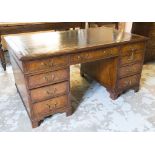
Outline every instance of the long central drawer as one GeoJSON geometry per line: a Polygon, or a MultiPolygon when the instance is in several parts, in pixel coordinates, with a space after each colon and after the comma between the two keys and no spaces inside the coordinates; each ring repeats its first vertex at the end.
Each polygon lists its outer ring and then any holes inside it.
{"type": "Polygon", "coordinates": [[[71,64],[75,64],[80,63],[88,62],[101,59],[104,58],[102,59],[110,57],[115,57],[119,55],[119,51],[117,47],[113,47],[115,48],[107,48],[103,50],[103,49],[96,50],[92,51],[88,51],[75,54],[73,54],[70,56],[70,60],[71,64]]]}

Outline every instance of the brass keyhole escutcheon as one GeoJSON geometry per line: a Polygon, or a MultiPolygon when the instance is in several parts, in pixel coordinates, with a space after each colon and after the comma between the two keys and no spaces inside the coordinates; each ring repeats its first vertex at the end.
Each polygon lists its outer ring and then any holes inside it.
{"type": "Polygon", "coordinates": [[[79,58],[77,59],[81,59],[81,56],[80,55],[76,56],[79,58]]]}
{"type": "Polygon", "coordinates": [[[134,52],[132,52],[130,58],[127,60],[130,61],[134,60],[134,52]]]}
{"type": "Polygon", "coordinates": [[[55,79],[55,75],[53,73],[51,77],[52,77],[52,81],[53,80],[55,79]]]}
{"type": "Polygon", "coordinates": [[[88,53],[85,55],[85,59],[89,58],[89,54],[88,53]]]}
{"type": "Polygon", "coordinates": [[[48,76],[46,76],[43,78],[47,81],[49,81],[48,76]]]}
{"type": "Polygon", "coordinates": [[[133,71],[129,68],[125,70],[128,72],[130,72],[133,71]]]}
{"type": "Polygon", "coordinates": [[[48,67],[48,63],[46,62],[42,62],[41,65],[46,67],[47,65],[48,67]]]}
{"type": "Polygon", "coordinates": [[[54,60],[52,58],[49,62],[49,67],[53,67],[54,63],[54,60]]]}

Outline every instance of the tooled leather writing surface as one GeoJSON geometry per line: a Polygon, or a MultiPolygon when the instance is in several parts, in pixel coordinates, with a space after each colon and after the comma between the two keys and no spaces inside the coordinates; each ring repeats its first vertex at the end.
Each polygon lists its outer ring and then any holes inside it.
{"type": "Polygon", "coordinates": [[[6,42],[15,49],[16,49],[16,56],[20,59],[25,60],[42,57],[52,56],[62,54],[73,53],[77,51],[91,49],[100,47],[105,46],[109,46],[117,44],[121,44],[127,42],[131,42],[138,41],[146,39],[145,37],[140,36],[127,33],[123,32],[117,31],[111,28],[107,28],[101,27],[99,28],[93,28],[76,30],[72,30],[60,32],[53,32],[49,31],[37,33],[33,33],[13,35],[5,37],[6,42]]]}

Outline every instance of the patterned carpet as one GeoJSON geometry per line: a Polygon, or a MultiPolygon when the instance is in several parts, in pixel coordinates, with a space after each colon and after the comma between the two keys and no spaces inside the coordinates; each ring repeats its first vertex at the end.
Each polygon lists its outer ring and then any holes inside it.
{"type": "Polygon", "coordinates": [[[78,65],[71,67],[71,83],[72,101],[72,105],[75,111],[72,116],[68,117],[63,113],[61,114],[57,114],[46,119],[42,123],[38,128],[32,129],[30,121],[20,98],[17,92],[14,83],[14,81],[11,64],[8,64],[6,73],[0,66],[0,131],[65,131],[118,131],[155,131],[155,62],[144,65],[143,70],[141,82],[141,87],[140,92],[136,93],[132,90],[128,91],[116,100],[114,101],[109,98],[109,94],[104,87],[94,81],[87,81],[80,76],[79,71],[79,67],[78,65]]]}

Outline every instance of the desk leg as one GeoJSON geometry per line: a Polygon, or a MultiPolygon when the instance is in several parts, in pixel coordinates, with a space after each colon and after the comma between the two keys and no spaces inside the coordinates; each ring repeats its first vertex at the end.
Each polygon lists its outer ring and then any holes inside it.
{"type": "Polygon", "coordinates": [[[134,91],[137,92],[139,91],[139,87],[141,86],[138,85],[134,87],[134,91]]]}
{"type": "Polygon", "coordinates": [[[82,67],[80,65],[80,74],[83,78],[84,76],[85,78],[84,73],[82,70],[82,67]]]}
{"type": "Polygon", "coordinates": [[[38,127],[40,122],[38,121],[31,121],[32,127],[33,128],[37,128],[38,127]]]}
{"type": "Polygon", "coordinates": [[[66,107],[68,107],[66,112],[66,116],[68,116],[72,115],[72,111],[71,98],[70,85],[70,69],[69,67],[68,74],[68,78],[69,76],[68,81],[68,85],[69,83],[68,90],[69,88],[68,92],[69,90],[68,97],[68,106],[66,107]]]}
{"type": "Polygon", "coordinates": [[[71,116],[72,114],[72,108],[71,108],[66,112],[66,116],[71,116]]]}
{"type": "Polygon", "coordinates": [[[107,89],[107,90],[110,94],[110,98],[113,100],[116,100],[120,94],[119,93],[118,91],[114,90],[107,89]]]}
{"type": "Polygon", "coordinates": [[[3,48],[2,50],[1,38],[0,36],[0,53],[1,63],[4,70],[5,72],[6,70],[6,64],[3,48]]]}
{"type": "MultiPolygon", "coordinates": [[[[66,115],[67,117],[72,115],[72,108],[71,101],[70,92],[68,95],[68,107],[66,113],[66,115]]],[[[69,87],[69,89],[70,89],[70,88],[69,87]]]]}

